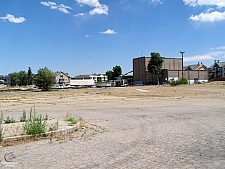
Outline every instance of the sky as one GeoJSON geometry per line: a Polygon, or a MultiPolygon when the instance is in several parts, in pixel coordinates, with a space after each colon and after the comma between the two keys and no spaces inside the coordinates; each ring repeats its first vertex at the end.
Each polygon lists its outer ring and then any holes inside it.
{"type": "Polygon", "coordinates": [[[38,69],[46,67],[50,69],[54,72],[61,71],[68,73],[72,77],[82,74],[104,73],[117,65],[121,66],[123,73],[127,73],[133,69],[133,58],[144,56],[149,57],[151,52],[158,52],[162,57],[171,58],[181,58],[180,51],[184,51],[184,66],[202,62],[208,67],[213,64],[215,60],[225,61],[225,0],[56,0],[52,1],[28,0],[0,0],[0,75],[6,75],[13,72],[27,71],[30,66],[33,73],[37,73],[38,69]]]}

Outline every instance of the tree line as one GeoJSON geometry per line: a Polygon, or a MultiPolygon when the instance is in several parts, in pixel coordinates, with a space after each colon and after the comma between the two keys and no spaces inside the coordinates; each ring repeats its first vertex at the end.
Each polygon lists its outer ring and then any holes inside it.
{"type": "Polygon", "coordinates": [[[37,74],[33,74],[31,69],[32,68],[28,67],[28,71],[27,72],[23,70],[16,72],[10,73],[7,75],[11,77],[11,86],[21,86],[32,85],[34,84],[39,88],[45,91],[46,91],[50,90],[53,84],[55,84],[55,76],[53,72],[49,69],[47,67],[41,68],[39,68],[38,72],[37,70],[37,74]]]}

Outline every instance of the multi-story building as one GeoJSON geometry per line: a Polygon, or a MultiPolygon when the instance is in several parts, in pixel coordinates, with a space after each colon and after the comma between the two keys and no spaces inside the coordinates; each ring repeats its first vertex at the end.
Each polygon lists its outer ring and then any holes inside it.
{"type": "Polygon", "coordinates": [[[225,62],[220,62],[219,60],[215,60],[214,64],[209,67],[208,69],[209,77],[210,79],[215,78],[225,78],[225,62]]]}

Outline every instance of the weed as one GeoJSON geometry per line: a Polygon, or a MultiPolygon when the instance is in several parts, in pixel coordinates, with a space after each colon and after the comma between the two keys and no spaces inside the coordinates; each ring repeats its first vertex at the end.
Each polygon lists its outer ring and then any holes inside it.
{"type": "Polygon", "coordinates": [[[47,132],[46,131],[47,125],[47,121],[45,120],[44,119],[41,114],[37,115],[36,114],[35,110],[32,110],[32,107],[30,113],[30,118],[23,124],[23,128],[26,134],[31,135],[39,134],[47,132]]]}
{"type": "Polygon", "coordinates": [[[4,120],[5,124],[14,123],[15,123],[15,119],[12,117],[11,119],[9,116],[4,120]]]}
{"type": "Polygon", "coordinates": [[[46,114],[44,118],[44,120],[48,120],[48,115],[46,114]]]}
{"type": "Polygon", "coordinates": [[[67,113],[66,117],[64,118],[64,122],[65,120],[68,124],[68,126],[72,126],[76,124],[77,124],[78,121],[73,117],[72,118],[71,114],[67,113]]]}
{"type": "Polygon", "coordinates": [[[24,109],[23,112],[22,117],[20,117],[20,122],[25,122],[26,120],[26,111],[24,109]]]}

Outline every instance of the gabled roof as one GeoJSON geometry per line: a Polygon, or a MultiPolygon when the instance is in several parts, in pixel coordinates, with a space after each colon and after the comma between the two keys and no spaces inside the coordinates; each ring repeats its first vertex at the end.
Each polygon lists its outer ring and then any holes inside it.
{"type": "Polygon", "coordinates": [[[58,71],[54,73],[55,75],[56,76],[60,74],[64,74],[65,76],[69,77],[68,73],[65,73],[61,71],[58,71]]]}
{"type": "Polygon", "coordinates": [[[225,62],[216,62],[208,68],[213,69],[215,67],[224,67],[225,66],[225,62]]]}
{"type": "Polygon", "coordinates": [[[185,70],[207,70],[207,68],[204,64],[199,62],[198,64],[189,65],[185,70]]]}

